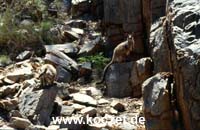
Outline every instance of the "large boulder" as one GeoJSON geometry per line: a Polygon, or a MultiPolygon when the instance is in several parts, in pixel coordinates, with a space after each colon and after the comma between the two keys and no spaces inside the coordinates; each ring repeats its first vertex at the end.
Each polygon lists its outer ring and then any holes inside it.
{"type": "Polygon", "coordinates": [[[53,109],[54,101],[56,97],[57,93],[57,87],[55,86],[50,87],[52,88],[47,89],[43,89],[35,91],[30,90],[32,89],[31,87],[29,91],[23,93],[20,97],[20,102],[18,106],[20,112],[24,118],[28,118],[30,120],[35,124],[42,125],[49,125],[50,121],[50,116],[53,109]]]}
{"type": "Polygon", "coordinates": [[[152,60],[149,58],[143,58],[139,60],[134,62],[129,62],[112,64],[108,69],[107,74],[106,72],[105,82],[107,87],[106,90],[106,95],[110,96],[111,97],[116,97],[120,98],[130,96],[136,97],[140,97],[141,95],[141,86],[142,82],[151,76],[152,70],[151,71],[152,64],[152,60]]]}
{"type": "Polygon", "coordinates": [[[174,72],[175,81],[176,85],[176,96],[178,104],[180,114],[182,118],[183,122],[183,127],[188,130],[195,130],[200,129],[200,122],[199,124],[200,116],[200,95],[199,90],[200,92],[200,86],[199,82],[200,78],[199,74],[200,68],[199,60],[200,54],[200,22],[199,23],[200,15],[200,8],[198,0],[190,0],[192,1],[184,0],[174,0],[170,5],[172,9],[172,14],[167,14],[172,16],[172,21],[166,24],[162,24],[162,20],[158,24],[153,24],[151,34],[150,46],[152,47],[151,52],[154,62],[155,69],[154,72],[165,71],[169,71],[174,72]],[[159,24],[163,25],[165,26],[159,26],[159,24]]]}
{"type": "Polygon", "coordinates": [[[170,73],[159,73],[146,80],[143,84],[143,92],[144,108],[144,112],[146,120],[146,128],[149,130],[173,130],[173,112],[171,108],[171,104],[170,93],[168,87],[170,89],[172,81],[174,80],[169,78],[173,78],[171,74],[170,76],[170,73]]]}

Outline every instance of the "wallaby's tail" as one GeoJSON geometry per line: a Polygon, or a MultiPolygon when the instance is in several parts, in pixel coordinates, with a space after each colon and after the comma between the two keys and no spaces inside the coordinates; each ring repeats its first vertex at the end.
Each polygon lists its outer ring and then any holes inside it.
{"type": "Polygon", "coordinates": [[[95,83],[97,84],[102,84],[105,80],[106,73],[109,67],[112,63],[112,60],[109,64],[108,63],[104,69],[103,74],[103,75],[102,79],[98,82],[95,83]]]}

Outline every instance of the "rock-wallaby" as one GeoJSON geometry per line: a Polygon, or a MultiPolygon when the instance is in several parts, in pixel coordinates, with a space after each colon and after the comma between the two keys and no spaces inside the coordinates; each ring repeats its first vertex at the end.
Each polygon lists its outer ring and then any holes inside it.
{"type": "Polygon", "coordinates": [[[38,77],[41,83],[41,87],[43,87],[48,86],[53,84],[56,79],[57,74],[57,70],[56,69],[53,65],[49,64],[45,64],[43,65],[42,65],[41,69],[40,67],[39,77],[38,77]]]}
{"type": "Polygon", "coordinates": [[[127,57],[130,53],[134,49],[135,45],[134,37],[132,35],[128,35],[128,36],[127,40],[123,42],[116,46],[113,52],[113,55],[111,60],[106,66],[104,69],[103,74],[103,76],[100,82],[95,83],[97,84],[100,84],[104,82],[106,73],[110,65],[112,65],[114,63],[118,63],[125,62],[127,57]]]}

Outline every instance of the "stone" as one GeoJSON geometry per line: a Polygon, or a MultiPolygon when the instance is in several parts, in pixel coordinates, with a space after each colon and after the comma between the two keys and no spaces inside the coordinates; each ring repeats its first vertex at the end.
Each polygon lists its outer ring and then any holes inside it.
{"type": "Polygon", "coordinates": [[[31,69],[33,68],[25,67],[21,67],[23,68],[18,68],[11,72],[8,72],[6,76],[7,78],[8,79],[16,83],[17,82],[20,80],[24,80],[29,79],[33,77],[33,73],[31,69]]]}
{"type": "Polygon", "coordinates": [[[67,83],[71,81],[72,76],[70,72],[67,71],[67,70],[60,66],[58,66],[56,67],[57,73],[56,81],[59,82],[67,83]]]}
{"type": "Polygon", "coordinates": [[[120,102],[114,100],[113,103],[112,101],[110,105],[116,110],[120,112],[121,112],[125,111],[125,107],[124,104],[123,104],[120,102]]]}
{"type": "Polygon", "coordinates": [[[136,97],[141,97],[142,93],[142,89],[141,86],[144,81],[148,78],[151,77],[151,76],[153,72],[153,62],[151,58],[149,57],[144,57],[146,58],[142,58],[138,60],[134,63],[133,68],[131,72],[131,78],[130,78],[132,86],[133,86],[133,95],[131,96],[136,97]]]}
{"type": "Polygon", "coordinates": [[[49,127],[45,130],[60,130],[60,126],[58,125],[52,125],[48,126],[49,127]]]}
{"type": "Polygon", "coordinates": [[[31,57],[32,53],[29,51],[25,51],[21,53],[15,58],[20,61],[25,60],[31,57]]]}
{"type": "Polygon", "coordinates": [[[15,98],[11,99],[6,99],[0,100],[0,108],[1,108],[5,110],[10,111],[16,109],[19,102],[18,98],[15,98]]]}
{"type": "Polygon", "coordinates": [[[198,121],[199,119],[199,103],[200,99],[199,93],[200,87],[198,82],[199,80],[199,54],[200,56],[199,49],[199,43],[200,39],[199,30],[200,25],[199,20],[199,7],[198,5],[199,1],[197,0],[188,1],[184,0],[174,1],[170,4],[173,13],[172,17],[172,23],[168,23],[169,26],[161,26],[162,20],[155,22],[151,28],[150,40],[150,44],[151,48],[150,50],[154,63],[154,73],[162,71],[166,72],[167,71],[174,73],[175,90],[176,98],[180,115],[182,115],[181,129],[193,130],[194,129],[200,129],[200,125],[198,121]],[[192,101],[192,105],[188,105],[191,103],[192,101]]]}
{"type": "Polygon", "coordinates": [[[72,56],[76,56],[78,52],[78,48],[76,44],[72,43],[65,43],[63,44],[48,45],[45,45],[45,48],[47,53],[55,50],[63,52],[68,55],[74,57],[72,56]]]}
{"type": "Polygon", "coordinates": [[[47,130],[47,127],[39,125],[32,125],[28,127],[27,130],[47,130]]]}
{"type": "Polygon", "coordinates": [[[85,108],[86,108],[86,106],[74,103],[72,106],[76,111],[79,111],[85,108]]]}
{"type": "Polygon", "coordinates": [[[63,33],[63,35],[73,41],[80,39],[80,38],[79,34],[78,34],[73,31],[66,31],[66,29],[63,33]]]}
{"type": "Polygon", "coordinates": [[[98,100],[98,105],[108,104],[110,102],[108,100],[101,98],[102,99],[98,100]]]}
{"type": "Polygon", "coordinates": [[[27,119],[25,119],[17,117],[12,117],[10,120],[10,124],[9,125],[15,128],[20,129],[25,129],[29,127],[29,126],[33,124],[27,119]]]}
{"type": "Polygon", "coordinates": [[[12,95],[13,96],[19,89],[21,85],[17,83],[16,83],[12,85],[7,85],[0,88],[0,97],[4,97],[10,95],[12,95]]]}
{"type": "Polygon", "coordinates": [[[102,37],[97,37],[96,39],[92,40],[89,41],[84,44],[83,45],[80,49],[78,55],[81,56],[90,55],[94,54],[99,50],[101,45],[100,46],[101,38],[102,37]]]}
{"type": "Polygon", "coordinates": [[[99,97],[103,96],[102,92],[100,91],[102,90],[100,90],[95,87],[90,87],[86,89],[86,91],[87,95],[96,96],[101,96],[99,97]]]}
{"type": "Polygon", "coordinates": [[[71,116],[75,110],[75,108],[71,106],[62,106],[61,113],[62,116],[71,116]]]}
{"type": "Polygon", "coordinates": [[[64,100],[65,99],[70,99],[70,93],[68,89],[69,89],[69,84],[57,83],[58,88],[58,92],[57,96],[62,99],[64,100]]]}
{"type": "Polygon", "coordinates": [[[55,51],[49,52],[51,53],[46,54],[45,59],[46,61],[54,63],[54,64],[62,66],[63,68],[69,71],[73,74],[78,72],[78,64],[72,59],[66,55],[62,52],[54,50],[55,51]]]}
{"type": "Polygon", "coordinates": [[[141,14],[141,8],[140,10],[141,5],[141,1],[133,0],[126,1],[114,0],[104,0],[104,14],[105,22],[108,23],[118,24],[129,23],[136,23],[137,19],[138,20],[135,16],[136,15],[141,14]],[[114,12],[116,13],[113,13],[114,12]]]}
{"type": "Polygon", "coordinates": [[[90,96],[84,94],[76,93],[75,94],[71,94],[71,95],[73,98],[74,102],[75,102],[86,105],[96,106],[97,105],[97,101],[93,98],[90,96]]]}
{"type": "Polygon", "coordinates": [[[148,128],[150,130],[160,129],[164,128],[169,129],[173,129],[173,123],[172,125],[173,119],[173,112],[170,106],[169,96],[170,94],[167,88],[168,87],[170,87],[172,80],[169,78],[172,78],[172,74],[171,76],[170,73],[159,73],[146,80],[143,84],[143,92],[144,106],[143,104],[144,113],[146,121],[146,128],[148,128]]]}
{"type": "Polygon", "coordinates": [[[107,127],[106,126],[106,124],[105,123],[101,124],[95,124],[97,123],[93,124],[89,124],[88,129],[89,130],[105,130],[103,128],[107,127]]]}
{"type": "MultiPolygon", "coordinates": [[[[80,130],[86,127],[86,126],[87,125],[82,122],[78,123],[70,122],[72,123],[66,122],[68,123],[62,123],[57,125],[60,125],[60,129],[64,129],[65,130],[66,128],[70,130],[80,130]]],[[[84,120],[83,116],[79,114],[76,114],[72,116],[74,117],[72,118],[77,119],[82,119],[84,122],[84,120]]]]}
{"type": "Polygon", "coordinates": [[[48,125],[50,122],[50,116],[53,109],[54,101],[56,97],[57,93],[57,89],[56,86],[53,86],[48,89],[39,90],[35,91],[28,91],[22,94],[22,95],[20,98],[20,102],[18,106],[19,108],[19,110],[23,117],[30,119],[34,124],[44,125],[48,125]]]}
{"type": "Polygon", "coordinates": [[[110,97],[114,97],[121,98],[125,97],[132,96],[133,92],[133,88],[130,83],[130,73],[132,69],[133,63],[134,62],[128,62],[126,63],[117,63],[113,64],[109,67],[105,77],[106,90],[105,94],[110,97]]]}
{"type": "Polygon", "coordinates": [[[25,20],[21,21],[20,25],[23,26],[28,27],[29,26],[33,26],[34,22],[33,21],[28,19],[23,19],[25,20]]]}
{"type": "Polygon", "coordinates": [[[97,113],[97,110],[95,108],[91,107],[87,107],[83,109],[79,112],[85,116],[89,115],[87,116],[91,117],[95,117],[97,113]]]}
{"type": "Polygon", "coordinates": [[[65,25],[69,25],[71,27],[77,28],[81,28],[81,29],[85,28],[87,23],[86,22],[86,21],[78,19],[75,19],[71,20],[67,21],[66,20],[65,25]]]}
{"type": "Polygon", "coordinates": [[[14,128],[6,125],[2,125],[4,126],[0,127],[1,130],[18,130],[14,128]]]}
{"type": "Polygon", "coordinates": [[[83,35],[84,34],[84,30],[79,28],[71,28],[71,32],[72,31],[80,35],[83,35]]]}
{"type": "Polygon", "coordinates": [[[115,115],[119,114],[117,113],[119,112],[115,109],[114,108],[110,108],[109,110],[110,114],[115,115]]]}
{"type": "Polygon", "coordinates": [[[90,62],[85,62],[80,64],[79,75],[80,77],[85,76],[83,77],[89,78],[92,72],[92,63],[90,62]]]}
{"type": "Polygon", "coordinates": [[[11,111],[10,111],[9,115],[10,119],[12,117],[17,117],[22,118],[22,117],[21,113],[17,110],[13,110],[11,111]]]}
{"type": "Polygon", "coordinates": [[[90,8],[89,1],[85,0],[72,0],[72,16],[79,16],[83,14],[88,12],[90,8]]]}
{"type": "Polygon", "coordinates": [[[132,124],[128,122],[123,122],[125,123],[119,123],[121,124],[117,127],[121,130],[137,130],[137,129],[136,125],[132,124]]]}

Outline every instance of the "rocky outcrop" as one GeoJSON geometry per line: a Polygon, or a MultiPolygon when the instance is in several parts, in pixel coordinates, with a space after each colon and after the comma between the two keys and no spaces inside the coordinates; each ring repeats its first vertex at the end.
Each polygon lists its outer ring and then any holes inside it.
{"type": "Polygon", "coordinates": [[[47,89],[35,91],[28,91],[22,94],[20,98],[20,102],[18,106],[20,111],[20,112],[24,118],[28,118],[30,120],[35,124],[42,125],[49,125],[51,119],[50,118],[51,113],[53,109],[54,101],[57,94],[57,90],[56,86],[53,86],[49,89],[47,89]]]}
{"type": "Polygon", "coordinates": [[[173,78],[171,74],[169,73],[159,73],[150,78],[145,81],[142,86],[143,88],[143,92],[144,108],[144,112],[146,120],[145,125],[146,123],[146,128],[149,130],[172,130],[174,129],[173,122],[176,119],[172,119],[174,118],[172,106],[171,101],[171,92],[169,91],[171,87],[172,81],[173,83],[173,78]]]}
{"type": "Polygon", "coordinates": [[[104,23],[106,27],[106,28],[105,32],[108,38],[109,45],[112,49],[114,47],[121,42],[128,36],[124,35],[126,33],[130,33],[134,32],[135,34],[136,48],[135,51],[137,53],[144,53],[143,38],[142,40],[143,34],[143,27],[142,22],[143,24],[142,17],[142,9],[141,11],[142,4],[140,0],[128,0],[124,1],[118,0],[104,0],[104,23]]]}
{"type": "Polygon", "coordinates": [[[154,68],[155,66],[154,72],[165,71],[170,71],[174,73],[175,87],[175,91],[179,109],[180,115],[181,120],[182,118],[183,127],[188,130],[195,130],[200,129],[199,120],[200,120],[199,115],[200,102],[199,95],[200,86],[198,82],[199,82],[199,71],[200,66],[199,61],[200,52],[199,49],[200,37],[199,33],[200,27],[200,23],[199,21],[200,17],[199,13],[200,7],[198,6],[199,2],[198,0],[186,1],[188,0],[174,0],[170,6],[172,9],[172,14],[170,13],[167,15],[169,19],[171,14],[172,21],[170,18],[167,22],[165,19],[163,24],[163,20],[154,24],[153,24],[151,32],[151,42],[150,46],[152,47],[151,52],[154,62],[154,68]]]}
{"type": "Polygon", "coordinates": [[[142,82],[151,76],[152,70],[152,60],[149,58],[143,58],[135,62],[117,63],[110,66],[107,72],[105,81],[107,86],[106,91],[106,95],[113,97],[117,97],[120,98],[128,96],[139,97],[141,96],[141,86],[142,82]]]}

